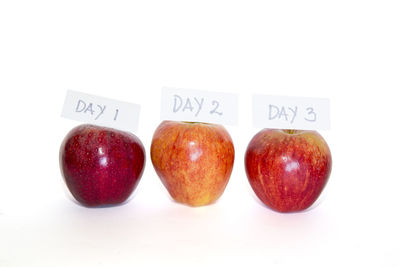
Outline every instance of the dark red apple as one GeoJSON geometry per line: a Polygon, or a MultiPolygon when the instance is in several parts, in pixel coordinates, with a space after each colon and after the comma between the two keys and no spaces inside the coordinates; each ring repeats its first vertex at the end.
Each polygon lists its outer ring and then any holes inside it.
{"type": "Polygon", "coordinates": [[[319,196],[324,188],[330,175],[332,163],[331,154],[327,144],[320,134],[314,131],[263,129],[253,137],[247,148],[245,156],[245,166],[248,179],[255,193],[262,202],[274,210],[281,212],[292,212],[305,210],[311,206],[319,196]]]}
{"type": "Polygon", "coordinates": [[[131,194],[138,184],[143,173],[145,160],[145,152],[141,141],[133,134],[109,128],[91,125],[81,125],[71,130],[65,138],[60,149],[60,165],[62,174],[69,190],[77,201],[86,206],[96,206],[113,205],[123,203],[131,194]]]}
{"type": "Polygon", "coordinates": [[[151,147],[151,157],[153,165],[162,182],[174,200],[180,203],[186,204],[190,206],[200,206],[210,204],[216,201],[222,194],[229,180],[232,171],[234,159],[234,147],[230,136],[223,126],[214,124],[170,121],[163,121],[156,130],[153,137],[151,147]]]}

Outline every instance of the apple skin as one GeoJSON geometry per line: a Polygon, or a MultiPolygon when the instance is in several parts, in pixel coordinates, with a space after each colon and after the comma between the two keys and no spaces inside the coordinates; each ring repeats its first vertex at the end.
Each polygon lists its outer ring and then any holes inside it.
{"type": "Polygon", "coordinates": [[[245,167],[247,176],[251,186],[255,193],[262,202],[273,210],[281,212],[295,212],[304,210],[308,208],[314,203],[321,193],[325,186],[329,178],[332,166],[332,160],[330,150],[324,139],[315,131],[289,130],[263,129],[253,137],[248,146],[245,155],[245,167]]]}
{"type": "Polygon", "coordinates": [[[201,206],[213,203],[221,196],[229,180],[232,171],[234,160],[234,148],[232,140],[229,134],[223,126],[214,124],[170,121],[163,121],[156,130],[153,136],[151,147],[151,159],[157,174],[173,199],[177,202],[191,206],[201,206]]]}
{"type": "Polygon", "coordinates": [[[127,200],[138,184],[143,173],[145,161],[145,151],[141,142],[136,136],[130,133],[109,128],[86,124],[78,126],[71,130],[65,138],[60,148],[60,168],[66,184],[74,198],[80,203],[85,206],[92,207],[114,205],[120,204],[127,200]]]}

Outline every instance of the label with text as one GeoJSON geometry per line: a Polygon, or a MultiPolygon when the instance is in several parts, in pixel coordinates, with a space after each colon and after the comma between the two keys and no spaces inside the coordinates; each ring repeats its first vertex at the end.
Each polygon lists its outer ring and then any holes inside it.
{"type": "Polygon", "coordinates": [[[201,122],[232,125],[236,125],[238,120],[238,99],[237,95],[229,93],[210,92],[206,91],[171,88],[163,88],[162,91],[161,116],[162,120],[188,121],[195,122],[201,122]]]}
{"type": "Polygon", "coordinates": [[[323,98],[291,97],[281,96],[253,95],[253,123],[255,127],[266,128],[289,129],[320,130],[328,130],[330,127],[330,103],[329,99],[323,98]]]}
{"type": "Polygon", "coordinates": [[[136,131],[138,127],[140,109],[140,105],[115,100],[70,90],[68,90],[65,100],[61,116],[70,119],[101,126],[109,127],[132,132],[136,131]]]}

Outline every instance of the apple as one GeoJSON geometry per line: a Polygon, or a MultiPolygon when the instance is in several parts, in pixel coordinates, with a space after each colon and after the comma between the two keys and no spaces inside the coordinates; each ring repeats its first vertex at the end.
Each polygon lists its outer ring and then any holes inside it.
{"type": "Polygon", "coordinates": [[[322,136],[315,131],[293,130],[263,129],[253,137],[248,146],[245,155],[245,166],[247,177],[252,188],[259,199],[266,205],[272,209],[281,212],[293,212],[305,210],[311,206],[319,196],[324,188],[330,176],[332,161],[330,150],[322,136]]]}
{"type": "Polygon", "coordinates": [[[82,125],[73,129],[68,133],[63,142],[60,149],[60,168],[66,184],[74,198],[80,203],[89,207],[121,204],[126,201],[138,184],[143,173],[145,160],[145,151],[141,142],[136,136],[130,133],[109,128],[92,125],[82,125]]]}
{"type": "Polygon", "coordinates": [[[156,130],[153,136],[151,147],[151,159],[156,172],[171,196],[176,202],[192,206],[201,206],[210,204],[216,201],[222,194],[229,180],[232,171],[234,160],[234,148],[232,140],[229,134],[224,127],[220,125],[196,122],[163,121],[156,130]]]}

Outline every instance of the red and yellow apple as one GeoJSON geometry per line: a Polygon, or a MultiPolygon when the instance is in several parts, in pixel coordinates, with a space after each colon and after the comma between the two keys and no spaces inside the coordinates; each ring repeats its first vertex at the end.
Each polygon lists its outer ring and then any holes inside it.
{"type": "Polygon", "coordinates": [[[292,212],[305,210],[311,206],[319,196],[324,188],[330,175],[332,163],[330,149],[322,136],[315,131],[291,130],[263,129],[252,138],[247,148],[245,156],[245,167],[247,176],[251,186],[257,196],[264,204],[277,211],[282,212],[292,212]]]}
{"type": "Polygon", "coordinates": [[[119,204],[127,200],[138,184],[143,173],[145,160],[145,151],[141,142],[136,136],[130,133],[109,128],[92,125],[82,125],[73,129],[68,133],[63,142],[60,149],[60,163],[61,171],[67,186],[74,198],[80,203],[86,206],[99,206],[119,204]]]}
{"type": "Polygon", "coordinates": [[[171,196],[176,201],[191,206],[200,206],[210,204],[216,201],[222,194],[229,180],[232,171],[234,160],[234,148],[233,143],[229,134],[223,126],[213,124],[189,122],[163,121],[156,130],[153,137],[151,147],[151,159],[156,172],[171,196]]]}

